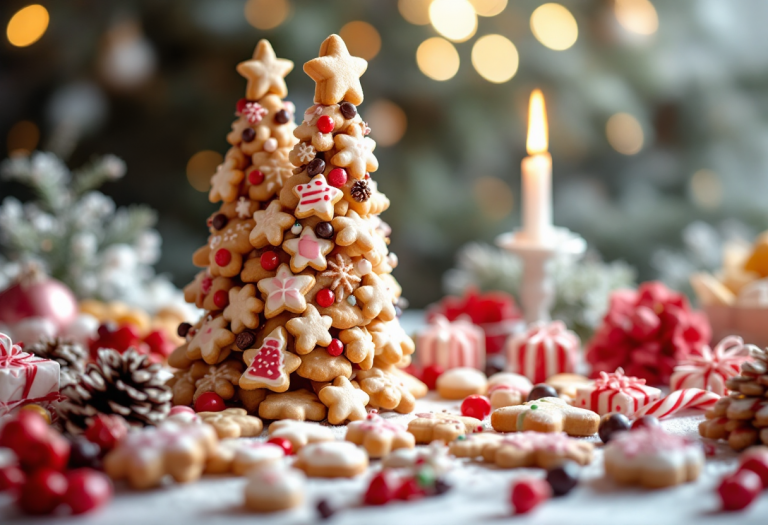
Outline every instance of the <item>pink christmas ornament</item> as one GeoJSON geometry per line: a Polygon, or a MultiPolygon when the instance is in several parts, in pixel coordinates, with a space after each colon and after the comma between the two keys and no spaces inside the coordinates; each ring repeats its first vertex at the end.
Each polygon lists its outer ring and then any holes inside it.
{"type": "Polygon", "coordinates": [[[580,340],[575,333],[567,329],[564,323],[560,321],[553,321],[548,323],[535,323],[525,332],[511,337],[506,344],[507,364],[507,371],[524,375],[534,383],[542,383],[550,376],[560,373],[570,373],[574,371],[577,353],[580,347],[580,340]]]}
{"type": "Polygon", "coordinates": [[[462,318],[453,322],[448,321],[444,315],[435,315],[427,328],[417,336],[416,346],[419,362],[422,367],[433,365],[438,365],[444,370],[462,367],[469,367],[481,370],[485,369],[485,335],[482,329],[462,318]]]}
{"type": "Polygon", "coordinates": [[[12,327],[24,319],[33,318],[44,318],[54,323],[59,330],[68,326],[76,317],[78,313],[78,305],[75,297],[71,290],[62,283],[45,275],[38,265],[29,264],[22,272],[14,284],[0,293],[0,322],[12,327]]]}
{"type": "Polygon", "coordinates": [[[635,414],[635,418],[639,418],[645,416],[653,416],[659,419],[667,418],[682,410],[689,409],[707,409],[714,405],[721,396],[712,392],[695,388],[689,388],[670,393],[670,395],[666,397],[648,405],[641,409],[635,414]]]}
{"type": "Polygon", "coordinates": [[[688,388],[697,388],[711,391],[719,395],[727,395],[729,391],[725,385],[727,379],[739,375],[742,363],[749,360],[750,348],[756,348],[752,345],[744,344],[743,339],[737,336],[729,336],[720,341],[712,350],[708,345],[703,347],[699,353],[691,354],[681,365],[676,366],[672,375],[670,387],[672,391],[688,388]]]}
{"type": "Polygon", "coordinates": [[[34,403],[46,405],[59,399],[59,382],[60,366],[57,362],[37,357],[29,353],[24,352],[19,345],[14,345],[10,337],[0,332],[0,417],[10,413],[23,405],[34,403]]]}
{"type": "Polygon", "coordinates": [[[601,372],[599,378],[595,380],[594,384],[578,388],[574,406],[594,411],[601,415],[613,412],[617,412],[631,417],[639,410],[649,404],[658,400],[661,395],[661,389],[647,386],[644,379],[626,376],[622,368],[618,368],[614,373],[601,372]]]}

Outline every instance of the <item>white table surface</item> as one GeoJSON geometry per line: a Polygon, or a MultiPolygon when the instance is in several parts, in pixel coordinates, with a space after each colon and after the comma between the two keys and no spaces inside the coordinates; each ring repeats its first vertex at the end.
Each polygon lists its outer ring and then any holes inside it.
{"type": "MultiPolygon", "coordinates": [[[[335,480],[309,479],[305,505],[297,510],[269,515],[248,513],[243,506],[244,477],[206,476],[198,482],[184,485],[170,484],[160,489],[140,493],[118,484],[115,498],[108,506],[95,513],[78,517],[62,516],[40,518],[23,516],[16,511],[8,494],[0,494],[0,524],[55,524],[90,523],[102,525],[134,524],[143,525],[180,523],[185,525],[240,524],[309,524],[321,521],[314,506],[321,499],[327,499],[334,508],[341,508],[326,523],[336,525],[381,525],[477,523],[495,523],[578,525],[636,524],[640,525],[689,524],[768,524],[768,492],[764,492],[754,504],[744,512],[724,513],[719,511],[719,499],[714,491],[721,477],[735,468],[737,455],[724,444],[719,442],[716,455],[708,460],[699,479],[695,482],[664,490],[619,487],[603,475],[602,450],[598,446],[593,463],[582,469],[580,484],[567,496],[550,500],[526,516],[513,516],[509,502],[510,481],[521,475],[544,475],[544,471],[532,469],[501,470],[470,460],[460,460],[446,478],[454,487],[447,494],[414,502],[397,502],[381,507],[362,507],[359,503],[372,472],[380,469],[376,461],[369,472],[355,479],[335,480]]],[[[703,418],[701,412],[691,411],[680,417],[663,422],[664,428],[673,433],[698,438],[697,425],[703,418]]],[[[418,401],[416,412],[447,410],[458,413],[458,402],[443,401],[431,392],[428,397],[418,401]]],[[[415,416],[390,413],[385,416],[405,423],[415,416]]],[[[333,427],[338,437],[343,438],[344,427],[333,427]]]]}

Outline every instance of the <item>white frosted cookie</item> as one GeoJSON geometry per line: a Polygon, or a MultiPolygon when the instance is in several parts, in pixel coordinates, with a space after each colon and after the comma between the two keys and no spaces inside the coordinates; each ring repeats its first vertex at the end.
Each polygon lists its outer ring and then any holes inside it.
{"type": "Polygon", "coordinates": [[[517,405],[526,401],[529,393],[533,386],[530,380],[526,377],[519,374],[507,372],[500,372],[488,378],[488,386],[487,393],[491,402],[491,406],[494,410],[501,407],[517,405]]]}
{"type": "Polygon", "coordinates": [[[301,449],[293,466],[302,470],[310,477],[353,477],[364,472],[368,466],[368,456],[365,450],[348,441],[330,441],[310,444],[301,449]]]}
{"type": "Polygon", "coordinates": [[[449,455],[449,448],[439,441],[435,441],[428,445],[415,448],[394,450],[382,459],[382,468],[391,468],[417,469],[424,465],[429,465],[437,476],[444,474],[450,470],[455,466],[455,462],[449,455]]]}
{"type": "Polygon", "coordinates": [[[285,456],[284,450],[279,446],[256,439],[243,438],[221,439],[215,452],[209,456],[206,465],[206,473],[226,473],[231,472],[240,477],[252,469],[261,467],[281,461],[285,456]]]}
{"type": "Polygon", "coordinates": [[[281,437],[289,440],[293,447],[293,451],[297,452],[307,444],[326,441],[333,441],[335,438],[330,428],[322,426],[316,423],[292,420],[283,420],[273,422],[269,428],[269,437],[281,437]]]}
{"type": "Polygon", "coordinates": [[[306,479],[304,473],[299,470],[287,467],[284,463],[275,463],[249,472],[247,484],[245,486],[245,504],[248,509],[257,512],[275,512],[295,508],[303,503],[306,479]]]}
{"type": "Polygon", "coordinates": [[[484,373],[473,368],[465,367],[461,367],[448,370],[438,377],[436,385],[439,395],[445,399],[458,400],[474,394],[485,394],[487,389],[488,383],[487,379],[484,373]]]}

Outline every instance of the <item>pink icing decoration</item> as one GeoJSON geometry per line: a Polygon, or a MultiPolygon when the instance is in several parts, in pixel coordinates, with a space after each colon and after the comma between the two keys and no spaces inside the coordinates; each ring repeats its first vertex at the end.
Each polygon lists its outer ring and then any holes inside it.
{"type": "Polygon", "coordinates": [[[623,454],[627,457],[632,457],[642,454],[653,454],[668,451],[681,451],[695,444],[692,440],[684,437],[667,433],[659,427],[646,427],[634,430],[617,434],[611,441],[609,446],[620,449],[623,454]]]}
{"type": "Polygon", "coordinates": [[[374,410],[367,415],[364,421],[360,422],[358,425],[360,429],[367,431],[372,431],[378,433],[388,433],[400,434],[406,432],[406,428],[401,425],[391,422],[383,418],[374,410]]]}
{"type": "Polygon", "coordinates": [[[303,257],[312,260],[320,256],[320,249],[318,243],[307,236],[302,236],[299,242],[298,246],[299,250],[299,254],[303,257]]]}
{"type": "Polygon", "coordinates": [[[675,391],[684,388],[699,388],[711,391],[720,395],[725,395],[729,392],[725,385],[727,379],[739,375],[742,364],[750,359],[749,354],[753,345],[745,345],[741,337],[735,336],[729,336],[720,341],[713,350],[708,346],[704,346],[699,354],[691,354],[687,359],[674,369],[671,379],[671,390],[675,391]]]}

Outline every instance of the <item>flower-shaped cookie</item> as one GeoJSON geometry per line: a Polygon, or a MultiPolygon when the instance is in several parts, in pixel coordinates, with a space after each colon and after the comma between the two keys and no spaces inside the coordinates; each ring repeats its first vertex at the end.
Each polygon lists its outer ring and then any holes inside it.
{"type": "Polygon", "coordinates": [[[367,413],[365,408],[369,401],[369,396],[363,391],[354,387],[346,377],[342,376],[336,378],[331,386],[327,386],[321,389],[318,395],[320,401],[328,407],[328,422],[335,425],[341,424],[345,421],[355,421],[364,419],[367,413]]]}
{"type": "Polygon", "coordinates": [[[289,152],[287,148],[278,148],[272,152],[264,151],[253,154],[252,159],[253,164],[245,176],[247,183],[249,197],[254,200],[261,201],[267,200],[279,192],[286,180],[291,177],[293,168],[288,159],[289,152]]]}
{"type": "Polygon", "coordinates": [[[274,199],[266,209],[255,212],[253,218],[256,224],[250,234],[250,243],[257,248],[262,248],[270,244],[274,246],[282,245],[284,232],[295,223],[295,219],[292,215],[282,212],[280,202],[274,199]]]}
{"type": "Polygon", "coordinates": [[[194,402],[202,394],[208,392],[214,392],[225,400],[233,398],[235,391],[235,385],[237,385],[244,368],[244,364],[238,360],[227,360],[218,365],[203,365],[205,369],[201,376],[195,368],[202,363],[196,362],[190,370],[192,377],[196,377],[194,395],[192,401],[194,402]]]}
{"type": "Polygon", "coordinates": [[[231,329],[233,333],[238,334],[242,332],[247,328],[252,329],[258,328],[259,324],[259,313],[263,311],[264,304],[260,299],[256,297],[256,287],[252,284],[248,284],[242,287],[233,287],[229,292],[229,305],[223,310],[223,317],[231,323],[231,329]]]}
{"type": "Polygon", "coordinates": [[[229,408],[218,412],[200,412],[197,414],[203,422],[213,426],[217,434],[220,439],[228,438],[251,437],[259,435],[263,428],[263,422],[257,417],[247,415],[246,409],[238,408],[229,408]]]}
{"type": "Polygon", "coordinates": [[[263,279],[258,282],[258,287],[264,296],[265,304],[264,314],[268,318],[272,318],[286,310],[295,313],[303,313],[307,306],[305,295],[314,285],[316,279],[310,275],[294,275],[286,264],[281,264],[275,277],[263,279]]]}
{"type": "Polygon", "coordinates": [[[361,278],[356,270],[351,258],[344,253],[338,253],[327,259],[327,270],[320,274],[319,278],[326,278],[330,281],[328,288],[333,291],[337,302],[343,301],[348,296],[354,292],[361,282],[361,278]]]}

